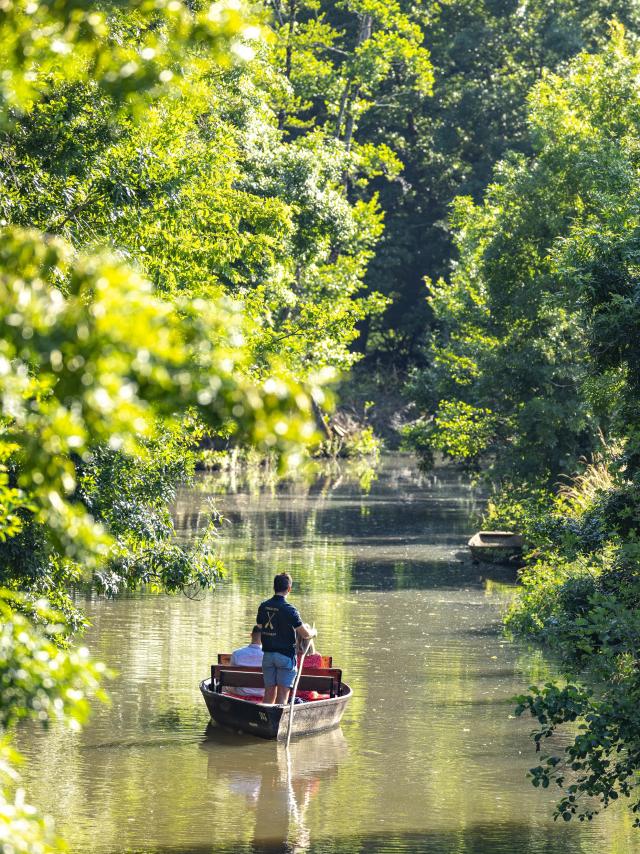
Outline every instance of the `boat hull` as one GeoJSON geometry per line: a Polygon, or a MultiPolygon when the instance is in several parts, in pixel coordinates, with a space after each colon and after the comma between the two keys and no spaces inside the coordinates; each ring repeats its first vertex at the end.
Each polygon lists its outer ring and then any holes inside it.
{"type": "MultiPolygon", "coordinates": [[[[200,683],[200,689],[212,720],[223,727],[250,734],[265,739],[286,739],[289,722],[290,705],[264,705],[210,690],[210,679],[200,683]]],[[[341,695],[333,698],[305,703],[295,705],[292,729],[292,738],[331,729],[339,725],[346,707],[352,695],[351,689],[343,683],[341,695]]]]}
{"type": "Polygon", "coordinates": [[[479,562],[517,566],[521,563],[523,547],[523,539],[520,535],[504,531],[480,531],[467,542],[474,561],[479,562]]]}

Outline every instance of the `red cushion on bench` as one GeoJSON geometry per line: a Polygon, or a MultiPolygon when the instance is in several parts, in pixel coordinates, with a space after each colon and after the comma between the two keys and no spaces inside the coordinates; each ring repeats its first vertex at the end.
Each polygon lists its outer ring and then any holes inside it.
{"type": "Polygon", "coordinates": [[[254,703],[263,703],[263,697],[253,696],[241,695],[234,692],[228,690],[224,690],[223,693],[226,696],[230,696],[239,699],[254,703]]]}

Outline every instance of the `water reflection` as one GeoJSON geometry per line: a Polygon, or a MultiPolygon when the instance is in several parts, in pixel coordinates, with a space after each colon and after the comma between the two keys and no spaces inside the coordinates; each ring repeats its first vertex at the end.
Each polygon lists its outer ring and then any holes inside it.
{"type": "Polygon", "coordinates": [[[254,474],[235,475],[233,494],[219,496],[220,480],[227,482],[228,474],[201,477],[197,491],[185,491],[179,495],[175,510],[177,529],[186,538],[206,527],[212,517],[212,505],[225,516],[221,529],[221,551],[235,584],[248,588],[268,564],[293,573],[299,590],[331,589],[336,590],[434,587],[472,583],[480,587],[488,576],[499,581],[513,581],[513,570],[503,568],[481,569],[472,565],[464,545],[473,527],[469,518],[481,508],[481,496],[457,470],[444,468],[427,474],[419,472],[412,457],[384,458],[370,491],[363,492],[354,473],[332,466],[313,481],[283,481],[276,489],[271,479],[260,481],[254,474]]]}
{"type": "Polygon", "coordinates": [[[208,754],[208,779],[235,798],[240,799],[246,809],[245,822],[253,825],[252,850],[258,852],[300,852],[310,850],[312,839],[309,824],[309,810],[314,799],[320,795],[323,785],[336,775],[340,764],[348,755],[348,744],[340,729],[292,742],[289,751],[283,745],[270,742],[264,745],[262,750],[242,749],[255,747],[243,737],[210,725],[201,746],[208,754]]]}

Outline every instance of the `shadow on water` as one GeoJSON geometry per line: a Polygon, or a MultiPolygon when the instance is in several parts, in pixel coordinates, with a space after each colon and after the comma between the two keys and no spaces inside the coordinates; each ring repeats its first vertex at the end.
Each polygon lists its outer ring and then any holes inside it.
{"type": "Polygon", "coordinates": [[[342,567],[349,574],[348,589],[432,588],[449,584],[482,584],[483,573],[507,583],[514,579],[500,570],[483,570],[471,565],[467,551],[461,549],[472,532],[470,516],[480,505],[483,499],[452,469],[440,470],[431,477],[419,474],[412,459],[384,459],[372,490],[363,491],[356,479],[340,476],[335,480],[318,478],[325,486],[291,482],[252,490],[238,483],[233,494],[219,495],[219,475],[205,475],[200,478],[198,492],[181,492],[175,506],[176,529],[187,539],[209,524],[212,500],[223,508],[226,522],[221,531],[221,555],[234,570],[234,583],[242,587],[252,585],[274,558],[287,563],[295,574],[300,591],[308,589],[309,567],[320,561],[342,567]]]}
{"type": "MultiPolygon", "coordinates": [[[[423,833],[386,833],[347,836],[337,839],[328,834],[324,839],[315,840],[307,846],[295,842],[268,840],[247,844],[236,844],[220,847],[214,842],[205,845],[134,849],[127,850],[126,854],[303,854],[401,854],[582,854],[584,849],[579,840],[560,825],[553,828],[533,828],[527,823],[512,822],[497,826],[490,824],[479,824],[459,830],[423,833]]],[[[123,854],[118,850],[109,854],[123,854]]],[[[330,820],[326,820],[329,831],[330,820]]]]}
{"type": "Polygon", "coordinates": [[[484,589],[489,582],[510,586],[517,583],[517,574],[513,569],[506,567],[474,564],[469,560],[448,558],[439,561],[379,559],[373,562],[354,559],[351,569],[351,590],[426,589],[432,589],[469,586],[477,590],[484,589]]]}

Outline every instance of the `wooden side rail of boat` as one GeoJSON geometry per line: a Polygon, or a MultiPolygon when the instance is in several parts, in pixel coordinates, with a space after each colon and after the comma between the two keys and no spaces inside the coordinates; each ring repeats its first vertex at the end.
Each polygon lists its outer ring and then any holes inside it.
{"type": "MultiPolygon", "coordinates": [[[[232,653],[219,653],[217,657],[217,663],[221,665],[231,665],[232,653]]],[[[332,656],[321,655],[321,668],[333,668],[332,656]]],[[[302,668],[304,673],[310,668],[305,664],[302,668]]]]}

